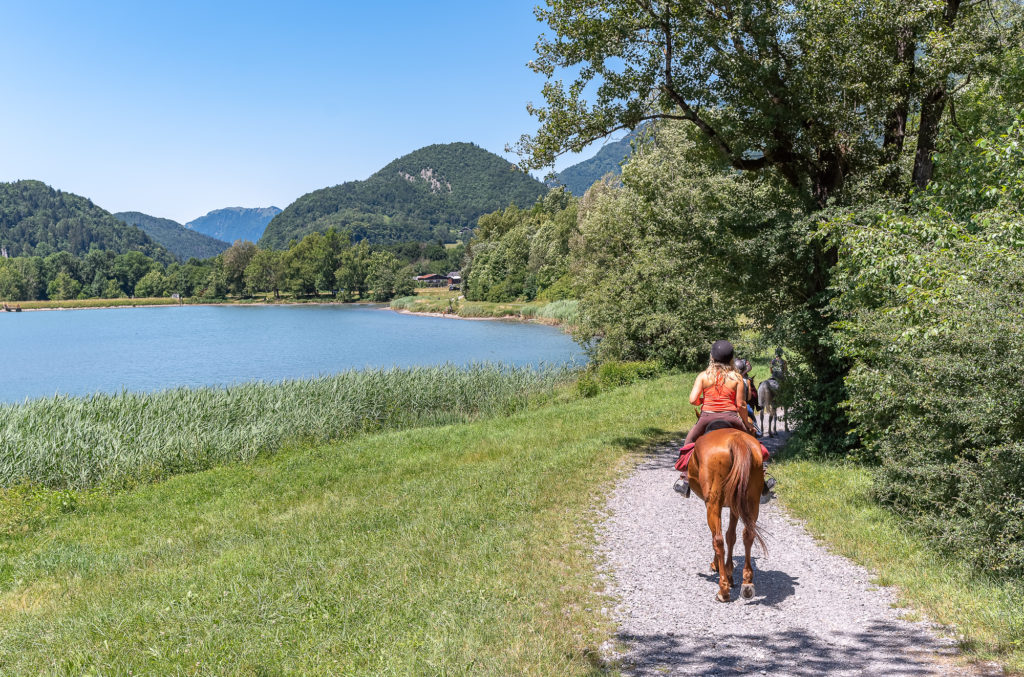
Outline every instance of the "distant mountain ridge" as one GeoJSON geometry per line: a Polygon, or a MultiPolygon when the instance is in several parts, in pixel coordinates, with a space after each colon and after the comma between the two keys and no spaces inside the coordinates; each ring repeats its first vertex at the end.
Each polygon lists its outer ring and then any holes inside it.
{"type": "Polygon", "coordinates": [[[621,164],[632,154],[632,142],[644,127],[640,127],[619,140],[607,143],[592,157],[569,167],[556,174],[553,185],[563,185],[574,195],[581,196],[597,181],[609,173],[617,175],[621,173],[621,164]]]}
{"type": "Polygon", "coordinates": [[[126,224],[85,197],[57,190],[40,181],[24,180],[10,183],[0,183],[0,244],[10,256],[43,256],[62,251],[81,257],[93,247],[121,254],[130,251],[138,251],[165,264],[174,261],[174,255],[139,228],[126,224]]]}
{"type": "Polygon", "coordinates": [[[144,231],[157,242],[165,247],[181,261],[186,261],[191,258],[204,259],[216,256],[228,248],[229,243],[216,239],[202,233],[192,230],[173,220],[151,216],[140,212],[119,212],[112,215],[128,225],[136,226],[144,231]]]}
{"type": "Polygon", "coordinates": [[[186,228],[229,243],[239,240],[257,241],[261,238],[268,223],[283,210],[275,206],[261,208],[230,207],[214,210],[185,224],[186,228]]]}
{"type": "Polygon", "coordinates": [[[460,142],[426,146],[393,161],[365,180],[353,181],[307,193],[296,200],[270,222],[260,242],[261,246],[284,249],[291,239],[298,239],[311,232],[333,228],[352,231],[353,239],[381,243],[456,239],[460,231],[473,228],[480,215],[504,208],[513,203],[527,208],[548,191],[547,187],[499,156],[471,143],[460,142]]]}

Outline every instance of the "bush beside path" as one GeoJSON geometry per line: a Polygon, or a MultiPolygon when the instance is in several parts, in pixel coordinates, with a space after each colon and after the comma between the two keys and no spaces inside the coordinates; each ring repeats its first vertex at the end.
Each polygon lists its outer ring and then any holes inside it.
{"type": "MultiPolygon", "coordinates": [[[[717,575],[707,569],[713,552],[704,503],[694,496],[686,500],[672,490],[678,444],[656,447],[634,472],[621,481],[607,502],[607,515],[598,532],[610,592],[619,601],[612,614],[619,627],[616,642],[605,645],[606,659],[620,661],[626,675],[758,674],[779,675],[904,675],[1003,674],[964,664],[953,641],[927,622],[907,620],[898,608],[894,589],[874,586],[870,572],[818,544],[797,520],[790,518],[777,499],[762,507],[759,522],[769,543],[767,556],[754,545],[756,597],[742,601],[734,589],[732,603],[716,602],[717,575]]],[[[775,454],[787,437],[782,435],[764,441],[775,454]]],[[[737,572],[743,566],[742,537],[738,541],[737,572]]]]}

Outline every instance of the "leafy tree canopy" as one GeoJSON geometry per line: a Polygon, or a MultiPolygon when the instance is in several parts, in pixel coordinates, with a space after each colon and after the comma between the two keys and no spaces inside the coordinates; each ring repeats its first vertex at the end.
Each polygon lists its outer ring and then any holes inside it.
{"type": "Polygon", "coordinates": [[[539,40],[533,69],[549,78],[543,89],[544,105],[528,107],[541,124],[537,135],[523,137],[516,147],[527,167],[548,167],[559,153],[581,150],[616,129],[635,128],[646,119],[681,119],[699,131],[702,148],[716,161],[740,171],[777,170],[809,203],[822,207],[840,194],[854,176],[892,184],[925,186],[931,178],[940,123],[950,97],[962,83],[989,70],[1003,50],[1020,40],[1019,4],[1010,0],[965,3],[960,0],[837,0],[833,2],[779,0],[728,2],[633,0],[550,0],[536,14],[553,32],[539,40]],[[902,163],[905,145],[915,157],[902,163]]]}

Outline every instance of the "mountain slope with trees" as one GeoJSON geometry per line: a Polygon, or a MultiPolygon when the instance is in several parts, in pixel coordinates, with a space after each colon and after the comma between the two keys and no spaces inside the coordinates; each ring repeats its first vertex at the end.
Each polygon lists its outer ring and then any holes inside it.
{"type": "Polygon", "coordinates": [[[546,192],[546,187],[502,158],[471,143],[451,143],[427,146],[395,160],[365,180],[349,182],[309,193],[296,200],[269,224],[261,241],[262,246],[283,248],[292,240],[314,231],[324,232],[332,227],[351,231],[354,240],[364,239],[374,243],[436,240],[453,241],[460,232],[473,228],[479,216],[513,204],[527,208],[546,192]]]}
{"type": "Polygon", "coordinates": [[[57,190],[39,181],[24,180],[10,183],[0,183],[0,245],[6,249],[9,256],[47,256],[59,252],[66,252],[77,256],[84,255],[92,248],[121,254],[132,250],[167,264],[173,260],[171,253],[139,228],[126,224],[84,197],[57,190]]]}
{"type": "Polygon", "coordinates": [[[127,224],[138,227],[182,261],[192,258],[204,259],[216,256],[228,248],[231,244],[188,228],[173,220],[151,216],[140,212],[120,212],[112,215],[127,224]]]}
{"type": "Polygon", "coordinates": [[[577,196],[581,196],[596,182],[609,173],[616,175],[621,174],[623,162],[630,157],[632,150],[632,142],[640,132],[639,128],[619,140],[606,143],[593,157],[568,167],[555,175],[554,185],[564,185],[569,192],[577,196]]]}
{"type": "Polygon", "coordinates": [[[237,240],[244,240],[255,242],[261,238],[268,223],[282,211],[275,206],[261,208],[232,207],[214,210],[205,215],[185,224],[186,228],[225,242],[231,243],[237,240]]]}

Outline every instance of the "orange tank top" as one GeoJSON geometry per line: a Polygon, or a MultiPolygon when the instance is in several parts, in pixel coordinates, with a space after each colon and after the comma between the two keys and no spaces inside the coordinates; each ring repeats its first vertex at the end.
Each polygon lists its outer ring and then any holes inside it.
{"type": "Polygon", "coordinates": [[[702,392],[703,399],[702,408],[702,412],[737,411],[736,398],[735,390],[731,390],[725,386],[725,377],[723,376],[720,381],[711,386],[705,387],[702,392]]]}

